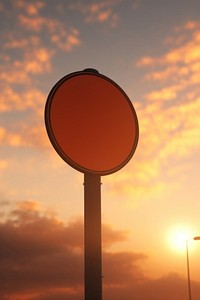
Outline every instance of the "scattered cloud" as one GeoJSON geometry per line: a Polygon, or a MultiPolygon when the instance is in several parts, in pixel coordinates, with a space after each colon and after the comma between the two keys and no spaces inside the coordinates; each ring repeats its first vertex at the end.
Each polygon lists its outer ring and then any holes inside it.
{"type": "Polygon", "coordinates": [[[36,34],[40,36],[45,32],[48,32],[48,36],[47,36],[52,47],[53,45],[60,49],[64,51],[71,51],[77,46],[81,46],[81,41],[79,35],[79,30],[75,28],[68,26],[60,21],[52,18],[47,18],[40,14],[39,9],[45,5],[38,5],[37,7],[31,4],[27,4],[29,5],[25,5],[25,9],[24,14],[19,14],[18,19],[18,23],[21,28],[25,28],[25,32],[29,31],[33,34],[36,34]]]}
{"type": "MultiPolygon", "coordinates": [[[[191,21],[176,28],[171,36],[164,40],[168,50],[164,50],[164,54],[157,57],[145,56],[138,61],[138,67],[146,69],[145,81],[150,82],[150,88],[144,97],[144,103],[135,103],[137,113],[139,117],[140,133],[139,145],[136,151],[137,159],[130,162],[125,171],[115,175],[115,179],[110,180],[110,188],[123,193],[144,193],[144,182],[148,193],[153,190],[154,192],[162,190],[164,186],[159,178],[168,159],[182,159],[189,156],[199,149],[199,134],[200,122],[198,113],[200,106],[200,79],[199,75],[200,65],[200,23],[191,21]]],[[[78,29],[67,25],[64,21],[48,17],[43,13],[46,8],[45,1],[30,2],[20,0],[12,2],[18,12],[15,16],[16,30],[9,30],[2,40],[3,45],[1,57],[3,61],[0,68],[1,89],[0,102],[0,112],[4,114],[12,112],[20,113],[26,111],[31,120],[13,121],[13,125],[5,124],[0,128],[0,144],[15,147],[25,146],[32,147],[46,147],[48,142],[42,119],[46,96],[38,86],[38,82],[43,74],[51,74],[53,58],[58,50],[69,51],[81,45],[80,34],[78,29]],[[49,46],[43,43],[44,33],[49,46]]],[[[105,23],[116,27],[119,17],[116,11],[122,1],[115,1],[87,2],[83,5],[81,1],[73,2],[70,7],[74,10],[81,12],[88,23],[105,23]]]]}
{"type": "Polygon", "coordinates": [[[2,46],[1,55],[3,62],[1,65],[1,75],[0,79],[4,82],[14,85],[23,84],[33,84],[33,76],[48,73],[52,70],[52,60],[57,50],[68,51],[72,51],[75,47],[80,46],[81,42],[79,36],[79,30],[73,27],[68,26],[63,22],[49,17],[45,17],[40,10],[45,7],[44,2],[38,1],[34,3],[19,0],[11,4],[18,10],[18,13],[14,12],[14,7],[13,9],[15,28],[9,30],[9,25],[6,34],[2,34],[2,46]]]}
{"type": "Polygon", "coordinates": [[[69,6],[70,9],[76,11],[80,12],[84,17],[85,22],[89,24],[102,24],[114,29],[118,27],[121,17],[120,13],[121,5],[121,4],[126,5],[130,7],[130,9],[136,9],[139,7],[141,0],[136,0],[129,2],[131,1],[121,0],[108,0],[106,1],[85,1],[84,4],[80,1],[73,1],[69,6]]]}
{"type": "Polygon", "coordinates": [[[200,145],[199,139],[200,119],[197,113],[200,108],[199,94],[200,90],[199,86],[200,80],[199,74],[200,66],[200,24],[195,22],[189,22],[179,28],[178,33],[183,32],[187,35],[187,40],[176,46],[167,52],[163,56],[156,58],[151,57],[143,58],[139,61],[139,66],[148,66],[146,80],[156,81],[159,84],[157,89],[152,90],[145,95],[146,100],[148,100],[146,107],[143,107],[141,122],[145,117],[145,127],[142,122],[142,130],[146,137],[151,132],[151,139],[155,129],[159,137],[159,142],[157,139],[157,145],[160,149],[158,155],[163,158],[169,158],[169,156],[179,156],[186,155],[197,149],[200,145]],[[152,108],[152,117],[149,113],[149,107],[152,108]]]}
{"type": "Polygon", "coordinates": [[[44,105],[44,102],[46,95],[39,90],[37,89],[31,89],[31,88],[26,90],[22,93],[21,94],[15,91],[12,87],[12,86],[7,85],[4,89],[3,87],[2,90],[0,97],[0,112],[18,111],[22,111],[30,109],[34,111],[39,113],[41,109],[44,105]]]}
{"type": "Polygon", "coordinates": [[[81,42],[79,36],[79,30],[74,28],[69,28],[71,29],[66,30],[65,26],[60,22],[56,20],[46,18],[41,16],[33,17],[21,15],[19,17],[19,25],[26,28],[26,30],[28,30],[38,34],[42,31],[47,30],[50,35],[50,42],[52,42],[52,44],[56,46],[60,49],[66,51],[70,51],[76,46],[80,46],[81,42]]]}
{"type": "Polygon", "coordinates": [[[20,135],[18,134],[13,134],[9,132],[7,132],[5,128],[1,127],[0,128],[0,140],[1,146],[9,145],[12,146],[16,146],[23,145],[22,139],[20,135]]]}
{"type": "MultiPolygon", "coordinates": [[[[134,103],[139,121],[140,133],[139,144],[133,159],[127,166],[124,172],[115,175],[114,179],[108,181],[110,189],[118,193],[125,193],[131,196],[136,195],[136,197],[146,194],[157,193],[163,192],[167,184],[162,179],[162,173],[166,178],[167,174],[168,163],[174,161],[184,164],[188,162],[184,158],[190,158],[200,147],[200,119],[199,115],[200,107],[200,78],[199,74],[200,68],[200,23],[194,22],[189,22],[180,27],[176,28],[174,35],[171,37],[170,46],[164,48],[164,54],[158,57],[146,56],[142,57],[138,62],[137,66],[145,69],[143,81],[150,83],[149,91],[144,96],[144,101],[134,103]]],[[[179,180],[180,182],[183,175],[181,166],[179,180]]]]}
{"type": "Polygon", "coordinates": [[[66,34],[67,33],[63,30],[61,28],[59,34],[52,34],[51,39],[51,40],[56,46],[64,51],[72,51],[75,46],[80,46],[81,44],[81,42],[79,36],[79,32],[77,29],[73,28],[66,34]]]}
{"type": "Polygon", "coordinates": [[[59,48],[63,50],[71,51],[74,46],[80,46],[79,32],[77,29],[71,28],[67,30],[65,24],[57,20],[52,18],[44,17],[41,10],[46,7],[46,3],[42,1],[37,1],[34,3],[28,3],[25,1],[20,0],[16,1],[15,5],[21,12],[18,17],[18,22],[19,26],[33,33],[40,33],[47,30],[50,35],[50,40],[59,48]]]}
{"type": "Polygon", "coordinates": [[[9,130],[3,127],[0,127],[0,140],[1,146],[20,147],[29,147],[27,148],[34,147],[32,148],[39,147],[44,148],[49,147],[49,143],[47,139],[47,135],[44,129],[44,126],[40,125],[31,126],[31,125],[27,126],[22,124],[18,125],[16,125],[15,128],[9,129],[9,130]]]}
{"type": "Polygon", "coordinates": [[[167,81],[172,82],[176,82],[180,89],[187,88],[192,85],[197,84],[200,82],[199,76],[198,76],[200,68],[200,23],[194,22],[188,22],[181,27],[175,29],[175,35],[168,38],[168,44],[170,39],[170,47],[172,48],[163,55],[159,57],[143,57],[137,62],[138,67],[145,67],[152,68],[147,71],[146,80],[152,80],[167,84],[166,83],[167,81]]]}
{"type": "Polygon", "coordinates": [[[37,15],[39,12],[41,8],[45,7],[45,5],[44,1],[35,1],[34,3],[30,3],[26,1],[22,0],[16,0],[14,3],[15,7],[20,9],[24,9],[27,14],[30,15],[37,15]]]}
{"type": "Polygon", "coordinates": [[[115,10],[115,6],[116,6],[122,1],[118,0],[108,0],[110,1],[105,1],[88,3],[84,3],[84,5],[81,1],[77,1],[77,2],[70,5],[71,10],[76,10],[83,14],[85,17],[85,22],[88,23],[104,23],[108,24],[111,28],[115,28],[118,24],[119,20],[119,16],[117,12],[115,10]]]}
{"type": "Polygon", "coordinates": [[[17,40],[13,34],[14,33],[9,33],[3,47],[5,48],[3,49],[22,49],[31,45],[35,46],[39,45],[39,39],[36,37],[29,37],[28,39],[26,38],[18,38],[17,40]]]}
{"type": "MultiPolygon", "coordinates": [[[[47,96],[39,86],[40,78],[44,75],[49,76],[52,72],[52,67],[53,59],[58,50],[70,52],[76,47],[80,46],[81,43],[78,29],[68,26],[65,21],[60,20],[45,16],[44,12],[46,8],[45,1],[35,1],[34,3],[29,1],[18,0],[10,2],[9,13],[9,17],[13,17],[12,21],[15,24],[14,29],[7,25],[6,33],[2,33],[1,38],[2,45],[0,57],[2,61],[0,68],[1,93],[0,98],[0,114],[14,113],[16,117],[19,113],[26,111],[30,118],[22,123],[21,119],[17,121],[13,121],[12,125],[7,123],[0,125],[1,129],[0,136],[2,145],[17,146],[31,146],[42,147],[46,146],[46,138],[43,126],[43,116],[44,104],[47,96]]],[[[2,9],[8,14],[8,8],[6,4],[2,9]]]]}

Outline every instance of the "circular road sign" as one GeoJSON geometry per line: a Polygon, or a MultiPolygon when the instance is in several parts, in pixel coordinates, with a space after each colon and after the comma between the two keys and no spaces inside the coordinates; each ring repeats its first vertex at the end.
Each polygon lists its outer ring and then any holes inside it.
{"type": "Polygon", "coordinates": [[[138,142],[139,130],[137,117],[133,106],[130,100],[124,91],[112,80],[93,69],[86,69],[82,71],[72,73],[59,80],[51,90],[47,99],[45,110],[45,122],[48,135],[53,146],[62,159],[75,169],[84,173],[88,172],[103,175],[114,173],[123,167],[130,160],[134,153],[138,142]]]}

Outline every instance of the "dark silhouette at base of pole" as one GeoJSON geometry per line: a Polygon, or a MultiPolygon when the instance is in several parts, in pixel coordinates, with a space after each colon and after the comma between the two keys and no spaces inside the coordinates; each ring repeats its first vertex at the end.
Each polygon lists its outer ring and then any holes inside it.
{"type": "Polygon", "coordinates": [[[102,264],[101,241],[101,179],[100,175],[88,173],[85,173],[84,176],[84,261],[85,283],[85,300],[102,300],[102,264]]]}

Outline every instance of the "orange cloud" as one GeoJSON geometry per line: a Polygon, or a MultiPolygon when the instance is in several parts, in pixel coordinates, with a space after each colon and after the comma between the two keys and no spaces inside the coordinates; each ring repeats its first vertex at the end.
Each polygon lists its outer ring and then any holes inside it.
{"type": "Polygon", "coordinates": [[[111,27],[115,28],[117,26],[119,17],[117,13],[115,12],[114,11],[113,7],[117,5],[118,5],[119,1],[117,0],[113,0],[115,1],[105,1],[97,2],[89,4],[83,4],[80,2],[70,5],[70,8],[74,10],[78,10],[80,12],[84,15],[85,15],[85,21],[88,23],[108,23],[111,27]]]}
{"type": "MultiPolygon", "coordinates": [[[[144,57],[140,59],[137,63],[138,67],[144,67],[159,68],[158,71],[149,71],[145,79],[152,80],[162,81],[171,80],[178,81],[182,79],[188,80],[190,85],[196,83],[199,70],[200,56],[200,24],[196,22],[189,22],[184,25],[179,30],[175,30],[176,36],[171,38],[171,44],[176,46],[175,47],[171,46],[172,49],[160,57],[144,57]],[[181,35],[184,34],[180,41],[180,36],[181,35]],[[195,80],[193,79],[195,76],[195,80]]],[[[198,82],[200,82],[200,78],[198,82]]]]}
{"type": "Polygon", "coordinates": [[[36,50],[43,48],[43,38],[42,34],[45,34],[47,42],[49,42],[51,46],[49,48],[55,47],[64,51],[72,51],[76,47],[81,45],[81,42],[78,29],[69,27],[65,23],[53,18],[48,18],[43,16],[41,9],[45,6],[45,2],[41,1],[36,1],[33,3],[29,3],[25,1],[21,0],[17,0],[12,3],[13,9],[17,10],[18,14],[14,14],[17,16],[16,22],[17,20],[16,26],[20,27],[20,32],[27,36],[27,38],[21,38],[21,34],[17,31],[7,32],[6,37],[4,35],[3,48],[10,49],[20,49],[27,53],[33,52],[33,48],[36,50]]]}
{"type": "Polygon", "coordinates": [[[3,47],[6,48],[14,49],[18,49],[22,48],[27,47],[29,43],[28,39],[23,38],[25,39],[14,40],[14,38],[11,34],[7,36],[7,40],[3,47]]]}
{"type": "Polygon", "coordinates": [[[108,249],[113,243],[121,242],[127,239],[127,232],[124,232],[120,230],[113,230],[113,228],[108,224],[103,224],[102,231],[102,235],[103,247],[104,249],[108,249]]]}
{"type": "Polygon", "coordinates": [[[43,93],[36,89],[26,89],[23,93],[19,93],[14,90],[10,87],[4,87],[0,96],[0,112],[4,113],[9,112],[20,112],[27,111],[29,116],[27,122],[18,122],[12,125],[12,127],[5,124],[0,129],[0,139],[1,145],[15,147],[19,147],[23,146],[30,147],[40,147],[45,148],[50,146],[48,141],[47,136],[43,123],[43,115],[44,105],[46,97],[43,93]],[[34,124],[29,121],[34,120],[34,124]]]}
{"type": "MultiPolygon", "coordinates": [[[[183,87],[176,82],[167,88],[159,89],[147,94],[149,100],[142,102],[135,102],[134,104],[138,116],[140,132],[139,143],[133,158],[123,170],[115,174],[111,177],[106,177],[104,180],[109,191],[115,195],[126,195],[126,199],[133,203],[142,197],[158,195],[164,192],[167,187],[167,182],[162,178],[163,174],[167,175],[166,166],[170,160],[183,160],[190,157],[199,149],[200,143],[200,119],[197,114],[200,108],[198,93],[193,91],[180,97],[179,93],[183,87]]],[[[178,178],[180,183],[183,174],[178,178]]]]}
{"type": "Polygon", "coordinates": [[[52,59],[55,53],[55,49],[52,45],[64,51],[70,51],[75,47],[80,45],[79,31],[74,28],[70,28],[66,30],[65,25],[61,22],[56,20],[45,18],[41,15],[41,10],[44,5],[40,0],[32,4],[20,0],[13,3],[16,9],[20,10],[20,15],[18,15],[18,25],[20,25],[23,34],[29,33],[27,37],[22,39],[16,30],[4,36],[2,50],[6,53],[2,55],[4,62],[0,67],[1,92],[0,99],[0,112],[7,113],[5,112],[27,111],[33,120],[34,115],[34,125],[30,123],[30,119],[26,122],[19,122],[11,127],[4,124],[1,134],[0,132],[2,144],[17,147],[22,146],[35,147],[47,147],[47,142],[46,133],[43,124],[43,113],[46,97],[40,89],[34,88],[36,76],[52,72],[52,59]],[[45,32],[49,41],[51,47],[43,46],[43,42],[40,33],[45,32]],[[16,57],[9,53],[17,48],[18,55],[16,57]]]}
{"type": "Polygon", "coordinates": [[[76,29],[71,29],[67,34],[64,30],[60,29],[60,32],[56,32],[51,35],[51,41],[59,48],[65,51],[71,51],[75,46],[79,46],[81,43],[81,42],[79,38],[79,31],[76,29]]]}
{"type": "Polygon", "coordinates": [[[0,97],[0,110],[1,112],[12,111],[21,111],[29,109],[31,109],[37,112],[39,112],[43,107],[45,101],[46,95],[45,95],[40,91],[36,89],[29,89],[25,91],[21,94],[17,93],[15,90],[8,86],[3,89],[2,90],[0,97]]]}
{"type": "MultiPolygon", "coordinates": [[[[32,200],[24,200],[26,201],[21,201],[16,203],[16,204],[18,211],[39,211],[40,209],[40,203],[32,200]]],[[[16,209],[15,212],[16,214],[16,209]]]]}
{"type": "Polygon", "coordinates": [[[36,1],[35,3],[27,3],[26,6],[27,13],[30,15],[34,15],[38,14],[39,9],[45,6],[44,2],[40,1],[36,1]]]}
{"type": "Polygon", "coordinates": [[[166,101],[167,100],[171,100],[177,97],[177,91],[181,89],[180,88],[179,86],[168,86],[170,87],[166,87],[158,91],[154,91],[150,92],[146,95],[146,98],[149,100],[153,100],[158,101],[162,100],[166,101]]]}
{"type": "MultiPolygon", "coordinates": [[[[27,297],[28,294],[34,296],[42,297],[44,285],[47,292],[53,294],[58,294],[63,293],[69,297],[72,292],[80,294],[81,290],[83,271],[83,226],[82,222],[78,221],[71,222],[67,225],[55,218],[41,213],[38,208],[38,204],[33,201],[25,201],[18,203],[17,207],[11,210],[9,220],[0,223],[0,228],[1,236],[0,253],[1,269],[0,294],[12,298],[16,298],[16,295],[23,295],[27,297]],[[25,285],[23,278],[29,278],[25,285]],[[7,284],[9,281],[9,289],[7,284]]],[[[110,227],[104,226],[104,237],[107,243],[121,240],[121,233],[113,231],[110,227]]]]}
{"type": "Polygon", "coordinates": [[[173,105],[167,109],[161,109],[159,105],[157,106],[152,104],[155,110],[152,115],[148,115],[148,108],[144,109],[141,113],[141,133],[143,140],[142,144],[144,144],[142,148],[145,153],[149,153],[152,158],[155,154],[158,160],[159,159],[163,158],[167,159],[171,157],[179,157],[179,158],[190,155],[193,151],[197,150],[200,145],[199,133],[200,125],[200,119],[198,115],[198,112],[200,108],[200,99],[198,98],[190,102],[182,103],[178,105],[173,105]],[[142,119],[146,119],[143,123],[142,119]]]}
{"type": "Polygon", "coordinates": [[[20,146],[26,144],[23,141],[22,136],[18,134],[8,132],[7,130],[2,127],[0,127],[0,142],[2,146],[8,145],[11,146],[20,146]]]}
{"type": "Polygon", "coordinates": [[[27,3],[26,1],[20,0],[16,0],[14,3],[15,7],[21,9],[22,9],[29,15],[36,15],[40,12],[38,11],[45,6],[45,3],[42,1],[35,1],[35,3],[27,3]]]}
{"type": "Polygon", "coordinates": [[[21,26],[27,28],[25,29],[31,30],[37,32],[41,31],[42,27],[46,25],[46,19],[42,17],[37,16],[33,17],[21,15],[19,17],[19,22],[21,26]]]}
{"type": "MultiPolygon", "coordinates": [[[[0,261],[1,265],[0,274],[0,295],[1,299],[16,299],[53,300],[62,299],[77,300],[83,298],[83,225],[80,221],[76,221],[66,224],[59,220],[40,211],[33,201],[26,201],[18,204],[17,207],[10,211],[10,216],[5,220],[0,220],[0,261]]],[[[130,300],[134,297],[141,300],[158,298],[165,300],[171,299],[177,300],[177,295],[180,295],[180,299],[184,298],[187,291],[187,283],[185,279],[176,274],[169,274],[164,277],[153,280],[147,277],[141,269],[141,265],[147,257],[144,253],[124,252],[113,252],[103,251],[103,290],[105,298],[119,300],[123,299],[130,300]]],[[[121,232],[109,228],[107,238],[106,231],[104,237],[108,242],[119,241],[121,238],[121,232]]],[[[197,298],[199,294],[200,282],[192,282],[192,286],[196,289],[197,298]]],[[[6,203],[0,201],[1,208],[6,203]]]]}
{"type": "Polygon", "coordinates": [[[168,134],[167,140],[170,142],[165,144],[165,146],[160,152],[160,158],[173,157],[182,157],[187,156],[197,150],[200,146],[200,119],[198,115],[198,112],[200,108],[200,98],[198,98],[190,103],[181,104],[177,107],[171,108],[168,112],[166,117],[169,121],[171,118],[171,122],[166,123],[166,130],[168,134]]]}
{"type": "Polygon", "coordinates": [[[145,57],[140,58],[137,63],[137,66],[140,67],[153,65],[155,63],[155,59],[151,57],[147,56],[143,56],[145,57]]]}
{"type": "Polygon", "coordinates": [[[19,85],[29,84],[33,81],[31,75],[36,75],[49,72],[51,71],[51,59],[53,55],[54,54],[52,50],[47,50],[49,49],[41,47],[37,47],[35,48],[34,48],[30,51],[25,52],[23,59],[19,60],[15,59],[12,60],[10,59],[6,62],[0,68],[1,71],[0,76],[1,81],[3,81],[8,84],[21,84],[19,85]]]}
{"type": "Polygon", "coordinates": [[[34,126],[28,125],[30,126],[17,125],[14,129],[10,130],[6,129],[7,128],[0,127],[0,140],[1,146],[19,147],[23,147],[24,146],[29,148],[31,147],[35,148],[36,147],[44,148],[48,148],[50,147],[46,132],[45,131],[44,126],[34,126]]]}
{"type": "Polygon", "coordinates": [[[149,151],[148,159],[144,157],[147,153],[143,147],[139,146],[137,150],[142,155],[138,155],[138,157],[132,159],[122,172],[117,173],[104,179],[103,182],[106,184],[107,192],[110,193],[116,197],[124,197],[125,203],[132,206],[139,202],[142,197],[146,197],[147,194],[149,199],[151,196],[160,195],[164,191],[166,187],[165,183],[161,181],[160,176],[161,171],[162,167],[158,159],[153,153],[149,151]]]}
{"type": "Polygon", "coordinates": [[[51,65],[50,60],[53,54],[53,51],[50,51],[44,48],[40,48],[36,49],[31,53],[26,53],[25,56],[25,61],[21,63],[22,62],[17,62],[15,63],[17,68],[24,69],[25,72],[29,74],[38,74],[45,73],[51,70],[51,65]]]}
{"type": "Polygon", "coordinates": [[[49,40],[57,47],[63,50],[64,51],[70,51],[76,46],[80,46],[81,42],[79,36],[79,30],[74,28],[72,28],[66,29],[66,26],[59,21],[53,19],[49,19],[42,16],[37,15],[37,16],[24,15],[20,15],[19,18],[19,23],[21,27],[25,28],[30,31],[35,32],[38,34],[42,32],[47,30],[49,34],[49,40]]]}
{"type": "Polygon", "coordinates": [[[200,90],[200,78],[199,74],[200,66],[200,24],[196,22],[188,22],[180,28],[176,29],[177,40],[180,34],[184,33],[187,36],[178,47],[175,42],[175,47],[170,50],[160,57],[155,58],[151,57],[148,58],[144,57],[138,63],[139,66],[145,66],[149,68],[145,77],[146,80],[152,80],[160,84],[144,96],[148,100],[147,104],[139,108],[141,116],[140,121],[141,133],[144,135],[143,138],[148,141],[151,151],[151,140],[156,142],[157,146],[157,150],[156,155],[158,158],[181,157],[188,155],[197,149],[200,145],[200,120],[197,114],[200,108],[199,96],[200,90]],[[160,139],[155,140],[155,132],[160,139]],[[166,106],[166,100],[168,104],[166,106]]]}

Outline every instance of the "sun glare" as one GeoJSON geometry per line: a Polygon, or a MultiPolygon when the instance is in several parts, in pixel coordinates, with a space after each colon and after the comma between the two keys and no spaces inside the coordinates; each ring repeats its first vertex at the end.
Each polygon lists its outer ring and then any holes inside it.
{"type": "Polygon", "coordinates": [[[169,244],[171,249],[175,251],[181,252],[185,251],[186,247],[186,240],[190,240],[192,239],[194,235],[193,236],[194,231],[192,231],[192,229],[187,227],[181,226],[182,227],[177,227],[173,229],[169,232],[168,239],[169,244]]]}

